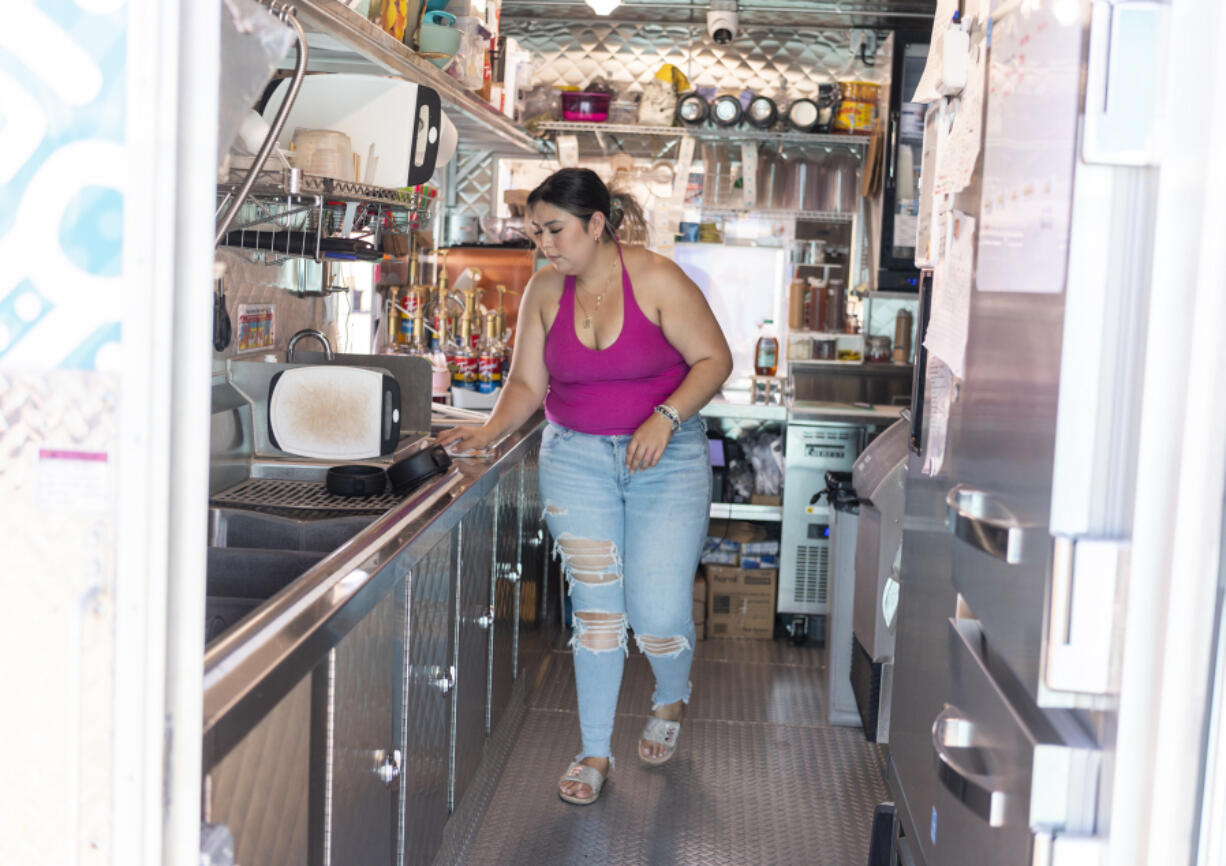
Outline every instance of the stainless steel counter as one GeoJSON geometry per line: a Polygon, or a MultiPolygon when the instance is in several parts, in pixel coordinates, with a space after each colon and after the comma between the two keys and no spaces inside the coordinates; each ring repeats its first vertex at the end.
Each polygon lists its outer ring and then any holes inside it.
{"type": "MultiPolygon", "coordinates": [[[[206,649],[204,680],[204,730],[207,744],[212,739],[215,752],[236,741],[336,644],[364,613],[388,591],[396,575],[381,573],[392,557],[413,543],[426,545],[450,532],[468,509],[490,494],[501,475],[518,465],[539,438],[543,423],[539,415],[505,438],[492,456],[478,459],[456,458],[449,472],[403,501],[326,557],[206,649]]],[[[320,480],[328,467],[320,466],[320,480]]]]}

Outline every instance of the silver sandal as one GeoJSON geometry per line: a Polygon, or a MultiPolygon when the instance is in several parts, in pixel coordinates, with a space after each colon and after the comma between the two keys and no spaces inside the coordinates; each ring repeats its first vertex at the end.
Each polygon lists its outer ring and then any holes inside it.
{"type": "Polygon", "coordinates": [[[579,797],[565,793],[560,787],[558,793],[563,800],[576,805],[588,805],[595,802],[599,797],[607,777],[594,767],[575,761],[569,767],[559,780],[559,786],[566,782],[574,782],[587,785],[591,788],[591,796],[586,798],[579,797]]]}
{"type": "Polygon", "coordinates": [[[652,717],[648,721],[639,740],[664,745],[667,749],[660,757],[647,757],[642,754],[641,745],[639,751],[639,757],[643,762],[654,765],[660,765],[670,760],[676,750],[677,743],[681,729],[681,722],[652,717]]]}

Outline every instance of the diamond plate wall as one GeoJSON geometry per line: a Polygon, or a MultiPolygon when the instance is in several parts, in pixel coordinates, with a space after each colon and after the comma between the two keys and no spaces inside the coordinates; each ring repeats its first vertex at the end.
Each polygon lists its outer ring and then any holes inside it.
{"type": "Polygon", "coordinates": [[[476,154],[466,155],[467,159],[463,161],[464,169],[463,173],[457,172],[457,179],[455,204],[448,207],[448,213],[457,213],[465,215],[486,216],[493,212],[496,181],[495,168],[496,161],[492,152],[482,155],[476,154]]]}
{"type": "MultiPolygon", "coordinates": [[[[744,30],[731,48],[720,48],[706,36],[705,17],[695,24],[660,24],[641,22],[570,22],[513,19],[504,23],[504,33],[519,40],[523,49],[532,52],[538,63],[533,82],[582,86],[598,75],[631,92],[640,92],[663,63],[671,63],[683,71],[694,85],[736,92],[746,89],[779,98],[781,78],[786,80],[787,98],[815,97],[819,84],[853,72],[849,30],[841,29],[789,29],[755,28],[744,30]]],[[[862,80],[886,81],[889,75],[889,59],[879,50],[877,65],[869,69],[856,62],[853,74],[862,80]]],[[[886,34],[881,32],[878,41],[883,44],[886,34]]]]}
{"type": "MultiPolygon", "coordinates": [[[[535,56],[534,83],[583,86],[599,75],[629,93],[640,93],[662,64],[670,63],[681,69],[694,85],[738,93],[744,90],[764,93],[779,101],[816,96],[820,84],[853,74],[861,80],[888,81],[890,63],[885,31],[880,31],[876,65],[870,68],[852,60],[849,30],[808,28],[792,29],[755,27],[744,30],[730,49],[717,46],[706,36],[705,17],[690,25],[616,21],[562,21],[539,18],[503,18],[503,31],[535,56]]],[[[457,173],[455,205],[447,210],[464,215],[488,216],[496,194],[495,157],[489,154],[457,173]]]]}

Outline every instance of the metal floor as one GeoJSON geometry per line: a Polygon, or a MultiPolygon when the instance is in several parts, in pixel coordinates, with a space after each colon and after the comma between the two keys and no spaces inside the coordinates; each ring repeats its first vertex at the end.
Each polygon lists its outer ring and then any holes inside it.
{"type": "Polygon", "coordinates": [[[634,650],[627,661],[612,744],[618,762],[597,803],[586,807],[568,805],[556,795],[557,780],[580,746],[570,653],[556,649],[544,681],[535,691],[483,821],[464,862],[473,866],[520,864],[703,864],[815,864],[819,866],[865,866],[874,806],[888,798],[882,778],[881,750],[865,741],[860,729],[832,727],[825,722],[825,651],[781,642],[723,640],[699,642],[692,673],[693,693],[676,757],[660,768],[642,764],[636,757],[637,740],[649,711],[653,680],[647,660],[634,650]]]}

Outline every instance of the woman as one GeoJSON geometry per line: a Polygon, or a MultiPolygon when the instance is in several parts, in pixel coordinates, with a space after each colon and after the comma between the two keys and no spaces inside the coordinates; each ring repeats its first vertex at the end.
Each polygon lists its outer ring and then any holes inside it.
{"type": "Polygon", "coordinates": [[[526,421],[543,401],[549,422],[540,451],[540,484],[547,522],[565,564],[574,611],[574,663],[583,749],[559,781],[559,796],[574,804],[594,803],[612,766],[611,735],[630,627],[657,680],[651,716],[638,745],[641,760],[661,765],[674,754],[690,689],[689,674],[693,654],[692,585],[709,514],[710,466],[704,425],[697,413],[726,380],[732,368],[728,345],[702,294],[673,261],[638,247],[621,248],[616,232],[624,216],[642,217],[628,197],[614,198],[594,171],[570,168],[551,174],[528,198],[527,227],[550,264],[531,277],[522,300],[513,363],[496,408],[481,427],[446,431],[439,442],[463,449],[480,449],[526,421]]]}

